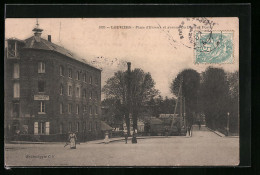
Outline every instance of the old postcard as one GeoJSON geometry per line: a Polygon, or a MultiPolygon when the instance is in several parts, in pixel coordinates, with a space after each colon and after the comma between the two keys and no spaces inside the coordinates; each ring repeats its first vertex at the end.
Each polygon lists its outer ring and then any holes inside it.
{"type": "Polygon", "coordinates": [[[239,146],[239,18],[235,17],[190,17],[188,18],[29,18],[6,18],[5,23],[5,117],[4,127],[5,131],[5,167],[20,166],[236,166],[240,163],[239,146]]]}

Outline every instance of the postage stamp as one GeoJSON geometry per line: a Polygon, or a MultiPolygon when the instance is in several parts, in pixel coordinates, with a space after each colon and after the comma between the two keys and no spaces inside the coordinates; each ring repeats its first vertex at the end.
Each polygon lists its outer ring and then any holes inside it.
{"type": "Polygon", "coordinates": [[[195,64],[223,64],[227,63],[228,64],[233,63],[234,59],[234,53],[233,38],[234,32],[232,31],[195,31],[194,37],[194,52],[195,64]]]}

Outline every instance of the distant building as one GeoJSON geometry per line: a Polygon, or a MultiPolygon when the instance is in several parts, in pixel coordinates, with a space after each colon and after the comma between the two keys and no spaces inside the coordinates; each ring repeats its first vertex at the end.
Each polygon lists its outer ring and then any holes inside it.
{"type": "Polygon", "coordinates": [[[101,70],[90,65],[84,60],[77,57],[65,48],[55,44],[51,40],[50,34],[47,41],[41,37],[42,30],[37,25],[33,30],[35,35],[24,40],[20,40],[15,38],[10,38],[6,40],[5,68],[5,127],[6,137],[11,139],[18,134],[29,135],[41,137],[46,139],[50,138],[59,139],[59,135],[67,135],[68,131],[77,132],[80,138],[85,139],[96,138],[100,132],[101,98],[101,70]]]}

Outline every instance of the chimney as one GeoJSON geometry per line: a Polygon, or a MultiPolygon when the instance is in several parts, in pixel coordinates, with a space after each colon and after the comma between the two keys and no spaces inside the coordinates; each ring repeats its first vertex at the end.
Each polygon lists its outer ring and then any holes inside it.
{"type": "Polygon", "coordinates": [[[132,72],[131,71],[131,62],[127,62],[128,68],[128,73],[132,72]]]}
{"type": "Polygon", "coordinates": [[[51,42],[51,35],[48,35],[48,41],[51,42]]]}

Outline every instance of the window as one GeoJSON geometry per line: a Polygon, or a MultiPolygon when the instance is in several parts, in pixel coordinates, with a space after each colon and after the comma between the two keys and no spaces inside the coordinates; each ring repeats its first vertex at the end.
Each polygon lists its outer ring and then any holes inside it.
{"type": "Polygon", "coordinates": [[[86,98],[87,96],[86,89],[83,89],[83,98],[86,98]]]}
{"type": "Polygon", "coordinates": [[[68,70],[68,77],[71,78],[72,78],[72,69],[70,67],[68,70]]]}
{"type": "Polygon", "coordinates": [[[98,130],[98,122],[95,122],[95,130],[98,130]]]}
{"type": "Polygon", "coordinates": [[[72,108],[72,104],[69,103],[68,106],[68,113],[71,114],[72,108]]]}
{"type": "Polygon", "coordinates": [[[89,125],[89,131],[93,130],[92,129],[92,122],[90,120],[89,125]]]}
{"type": "Polygon", "coordinates": [[[77,80],[81,79],[80,78],[80,73],[81,72],[77,71],[77,80]]]}
{"type": "Polygon", "coordinates": [[[45,122],[38,122],[38,134],[45,134],[45,122]]]}
{"type": "Polygon", "coordinates": [[[89,114],[92,115],[92,107],[90,105],[89,110],[89,114]]]}
{"type": "Polygon", "coordinates": [[[72,131],[72,124],[73,123],[69,122],[69,131],[72,131]]]}
{"type": "Polygon", "coordinates": [[[63,95],[63,85],[61,83],[60,88],[60,95],[63,95]]]}
{"type": "Polygon", "coordinates": [[[93,109],[92,113],[95,114],[96,112],[95,111],[95,107],[93,107],[93,109]]]}
{"type": "Polygon", "coordinates": [[[68,96],[72,96],[72,85],[68,85],[68,96]]]}
{"type": "Polygon", "coordinates": [[[45,113],[45,102],[44,101],[40,101],[39,103],[38,112],[39,114],[44,113],[45,113]]]}
{"type": "Polygon", "coordinates": [[[13,117],[17,118],[18,116],[19,118],[20,107],[19,103],[14,103],[13,106],[13,117]]]}
{"type": "Polygon", "coordinates": [[[95,80],[95,84],[98,85],[98,77],[96,77],[95,80]]]}
{"type": "Polygon", "coordinates": [[[86,129],[86,122],[83,122],[83,131],[87,130],[86,129]]]}
{"type": "Polygon", "coordinates": [[[14,97],[15,98],[19,98],[20,96],[20,86],[19,82],[15,82],[13,86],[14,94],[13,93],[14,97]]]}
{"type": "Polygon", "coordinates": [[[64,104],[60,103],[60,114],[63,114],[63,105],[64,104]]]}
{"type": "Polygon", "coordinates": [[[87,81],[86,78],[86,73],[84,73],[83,76],[83,81],[86,82],[87,81]]]}
{"type": "Polygon", "coordinates": [[[91,90],[89,99],[92,99],[92,92],[91,90]]]}
{"type": "Polygon", "coordinates": [[[94,97],[97,101],[98,99],[98,93],[96,92],[93,93],[95,94],[94,97]]]}
{"type": "Polygon", "coordinates": [[[76,87],[76,97],[80,97],[80,87],[76,87]]]}
{"type": "Polygon", "coordinates": [[[60,72],[60,76],[64,76],[64,70],[63,66],[60,66],[59,68],[60,72]]]}
{"type": "Polygon", "coordinates": [[[85,104],[83,107],[84,114],[87,110],[87,108],[85,104]]]}
{"type": "Polygon", "coordinates": [[[13,78],[18,79],[19,77],[19,64],[17,63],[14,64],[13,73],[13,78]]]}
{"type": "Polygon", "coordinates": [[[79,122],[77,122],[76,127],[76,131],[79,132],[79,122]]]}
{"type": "Polygon", "coordinates": [[[76,108],[76,114],[79,114],[79,105],[77,103],[76,108]]]}
{"type": "Polygon", "coordinates": [[[90,76],[89,79],[89,84],[92,84],[92,76],[90,76]]]}
{"type": "Polygon", "coordinates": [[[38,73],[45,73],[45,63],[43,62],[38,62],[38,73]]]}
{"type": "Polygon", "coordinates": [[[43,81],[38,81],[38,91],[40,92],[44,92],[45,86],[45,82],[43,81]]]}
{"type": "Polygon", "coordinates": [[[95,113],[97,116],[98,112],[98,108],[99,107],[95,106],[95,113]]]}

